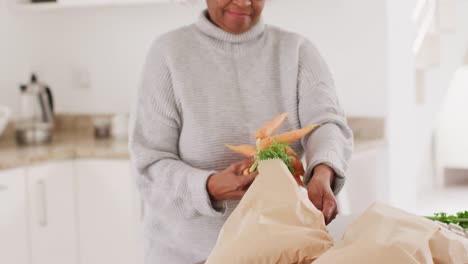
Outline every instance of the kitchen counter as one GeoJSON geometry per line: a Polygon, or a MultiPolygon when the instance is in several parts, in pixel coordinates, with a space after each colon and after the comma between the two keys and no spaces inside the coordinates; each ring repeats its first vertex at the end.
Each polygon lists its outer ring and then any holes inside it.
{"type": "Polygon", "coordinates": [[[84,135],[56,134],[53,139],[52,143],[47,145],[27,146],[17,146],[14,141],[4,142],[0,142],[0,170],[25,166],[36,163],[52,160],[77,159],[129,159],[128,146],[127,140],[122,141],[111,139],[98,140],[93,138],[92,135],[84,135]]]}
{"type": "Polygon", "coordinates": [[[79,159],[129,159],[128,144],[128,140],[102,139],[95,139],[92,121],[94,117],[112,117],[109,115],[87,115],[61,114],[56,116],[55,129],[51,144],[28,146],[18,146],[15,141],[15,130],[13,124],[10,125],[5,133],[0,139],[0,170],[21,167],[41,162],[52,160],[79,159]]]}
{"type": "MultiPolygon", "coordinates": [[[[57,131],[55,132],[52,143],[47,145],[27,146],[17,146],[14,139],[14,129],[12,125],[3,137],[0,138],[0,170],[21,167],[41,162],[52,160],[77,159],[129,159],[128,144],[128,140],[102,139],[95,139],[93,134],[92,123],[91,119],[96,116],[61,115],[57,117],[56,126],[57,131]]],[[[350,120],[350,125],[355,132],[355,137],[354,152],[362,152],[386,145],[382,135],[376,135],[379,137],[370,137],[366,134],[362,133],[361,130],[367,133],[378,131],[379,126],[377,126],[373,123],[369,127],[369,121],[362,126],[363,119],[354,118],[350,120]]]]}

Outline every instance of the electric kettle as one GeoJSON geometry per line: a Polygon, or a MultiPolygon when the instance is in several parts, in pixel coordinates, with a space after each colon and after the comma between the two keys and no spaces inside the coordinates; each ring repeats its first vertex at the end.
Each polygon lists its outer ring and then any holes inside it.
{"type": "Polygon", "coordinates": [[[45,84],[38,81],[36,75],[32,74],[31,79],[29,84],[20,86],[20,91],[19,114],[16,123],[16,139],[18,144],[23,145],[39,144],[51,142],[54,128],[54,105],[52,93],[49,87],[45,84]]]}

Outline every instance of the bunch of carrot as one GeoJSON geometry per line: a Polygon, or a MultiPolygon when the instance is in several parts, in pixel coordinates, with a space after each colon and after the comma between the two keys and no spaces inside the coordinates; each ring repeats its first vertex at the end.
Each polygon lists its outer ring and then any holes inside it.
{"type": "MultiPolygon", "coordinates": [[[[300,158],[288,144],[300,139],[318,127],[318,124],[312,124],[300,129],[291,131],[278,135],[274,135],[284,122],[287,116],[287,112],[277,116],[272,120],[263,125],[256,133],[255,137],[257,146],[247,145],[242,145],[236,146],[225,144],[228,148],[244,156],[249,157],[255,156],[256,160],[253,166],[243,171],[244,175],[255,171],[260,160],[260,154],[276,143],[286,144],[285,153],[289,157],[293,171],[292,172],[293,176],[299,185],[303,187],[303,183],[300,177],[304,175],[304,168],[300,158]]],[[[277,151],[278,147],[274,150],[277,151]]]]}

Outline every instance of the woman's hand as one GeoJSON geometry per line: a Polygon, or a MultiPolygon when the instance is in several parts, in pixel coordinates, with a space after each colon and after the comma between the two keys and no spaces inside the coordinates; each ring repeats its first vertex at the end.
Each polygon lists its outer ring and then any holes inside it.
{"type": "Polygon", "coordinates": [[[331,187],[333,182],[334,176],[334,171],[328,166],[324,164],[318,164],[314,169],[312,178],[308,186],[308,194],[310,201],[314,204],[317,209],[321,210],[324,216],[327,225],[332,221],[333,221],[338,213],[337,202],[331,187]]]}
{"type": "Polygon", "coordinates": [[[224,170],[209,177],[207,184],[207,190],[211,197],[213,199],[217,201],[224,200],[239,200],[243,197],[246,192],[248,188],[254,180],[258,173],[259,172],[255,172],[247,175],[241,175],[246,168],[250,168],[254,162],[254,158],[252,157],[232,164],[224,170]]]}

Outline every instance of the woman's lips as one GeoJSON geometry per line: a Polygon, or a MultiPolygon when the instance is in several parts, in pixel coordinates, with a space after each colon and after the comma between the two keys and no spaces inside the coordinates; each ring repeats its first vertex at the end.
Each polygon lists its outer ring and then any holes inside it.
{"type": "Polygon", "coordinates": [[[249,14],[235,12],[226,10],[227,13],[231,16],[238,19],[244,19],[249,17],[249,14]]]}

